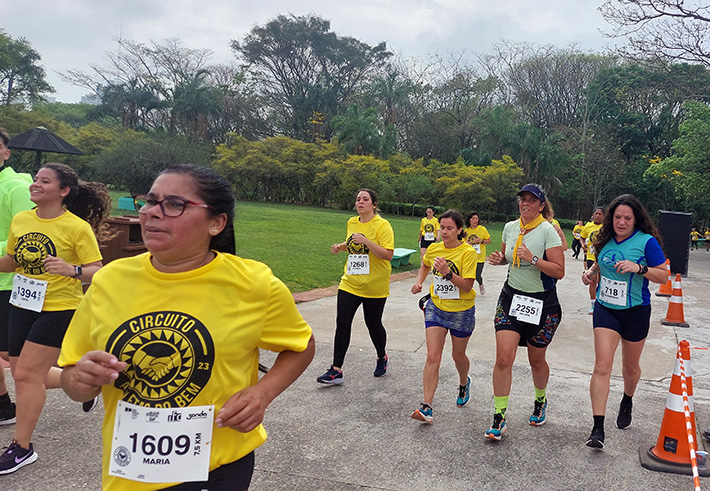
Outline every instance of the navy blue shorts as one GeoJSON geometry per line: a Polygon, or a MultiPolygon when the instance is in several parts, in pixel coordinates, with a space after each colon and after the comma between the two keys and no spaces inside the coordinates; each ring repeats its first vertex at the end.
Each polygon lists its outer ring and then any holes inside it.
{"type": "Polygon", "coordinates": [[[453,312],[446,311],[439,309],[430,298],[425,307],[425,328],[436,326],[446,328],[450,332],[452,336],[460,338],[466,338],[470,336],[475,328],[475,305],[465,311],[453,312]]]}
{"type": "Polygon", "coordinates": [[[636,342],[644,340],[648,335],[650,324],[651,306],[648,305],[616,310],[605,307],[598,302],[595,301],[593,319],[593,328],[608,328],[613,330],[620,334],[621,338],[630,342],[636,342]]]}

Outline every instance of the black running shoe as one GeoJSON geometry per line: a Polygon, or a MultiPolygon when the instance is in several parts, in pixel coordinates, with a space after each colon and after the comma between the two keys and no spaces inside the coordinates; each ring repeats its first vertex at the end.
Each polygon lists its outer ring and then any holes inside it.
{"type": "Polygon", "coordinates": [[[387,371],[388,365],[388,356],[386,355],[382,358],[378,358],[376,362],[376,367],[373,373],[373,377],[381,377],[385,375],[387,371]]]}
{"type": "Polygon", "coordinates": [[[617,418],[616,424],[618,429],[624,429],[628,428],[631,424],[632,418],[632,403],[626,404],[620,404],[619,412],[617,418]]]}
{"type": "Polygon", "coordinates": [[[0,426],[12,424],[16,422],[16,410],[15,403],[9,402],[1,407],[0,408],[0,426]]]}
{"type": "Polygon", "coordinates": [[[604,446],[604,439],[605,437],[603,428],[594,426],[591,433],[585,445],[591,448],[602,449],[604,446]]]}
{"type": "Polygon", "coordinates": [[[22,448],[14,439],[11,443],[0,456],[0,474],[9,474],[16,471],[24,466],[32,463],[37,460],[37,455],[34,451],[31,442],[28,449],[22,448]]]}
{"type": "Polygon", "coordinates": [[[88,413],[92,411],[98,406],[99,402],[99,396],[96,397],[88,401],[82,403],[82,408],[83,412],[88,413]]]}

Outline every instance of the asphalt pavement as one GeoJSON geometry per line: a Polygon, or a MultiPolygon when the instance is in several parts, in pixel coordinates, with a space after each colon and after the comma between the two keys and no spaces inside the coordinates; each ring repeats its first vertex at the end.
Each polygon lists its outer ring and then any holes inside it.
{"type": "MultiPolygon", "coordinates": [[[[710,252],[691,251],[689,273],[682,281],[685,319],[690,328],[663,326],[659,321],[667,315],[668,298],[653,296],[651,329],[641,361],[643,373],[634,401],[633,424],[624,431],[613,426],[623,390],[618,352],[607,413],[605,449],[595,452],[584,445],[592,424],[588,387],[593,361],[593,344],[588,292],[580,280],[583,262],[566,253],[566,276],[558,284],[564,318],[547,353],[551,371],[548,393],[548,423],[538,428],[528,425],[535,395],[524,348],[519,348],[507,417],[508,431],[499,443],[482,437],[492,421],[493,402],[491,376],[495,352],[493,321],[495,303],[506,274],[506,267],[484,266],[486,294],[476,298],[476,328],[468,348],[471,365],[471,402],[464,408],[456,407],[457,377],[447,342],[434,404],[434,424],[428,425],[409,418],[422,399],[421,377],[426,354],[423,317],[417,306],[418,297],[409,293],[414,276],[392,283],[383,321],[388,331],[389,371],[385,377],[374,378],[375,355],[360,313],[356,317],[351,345],[344,364],[343,386],[325,386],[315,381],[331,364],[335,315],[335,296],[298,304],[300,310],[313,329],[317,344],[316,358],[306,372],[268,408],[265,424],[270,439],[256,451],[256,465],[251,490],[515,490],[650,489],[689,490],[694,487],[691,476],[653,472],[639,466],[638,447],[653,446],[658,438],[679,340],[687,339],[693,348],[709,348],[710,252]]],[[[47,403],[33,439],[39,460],[11,475],[0,476],[1,490],[55,490],[100,489],[100,430],[102,407],[86,415],[59,390],[48,391],[47,403]]],[[[710,351],[691,349],[696,422],[699,429],[710,426],[710,351]]],[[[13,426],[0,427],[0,441],[10,441],[13,426]]],[[[274,356],[267,354],[264,361],[269,364],[274,356]]]]}

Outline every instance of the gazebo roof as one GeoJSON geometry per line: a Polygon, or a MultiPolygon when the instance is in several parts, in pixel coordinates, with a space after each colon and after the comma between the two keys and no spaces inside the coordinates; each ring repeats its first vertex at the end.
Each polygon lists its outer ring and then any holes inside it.
{"type": "Polygon", "coordinates": [[[45,128],[40,126],[11,138],[7,148],[13,149],[70,154],[83,155],[83,153],[72,145],[45,128]]]}

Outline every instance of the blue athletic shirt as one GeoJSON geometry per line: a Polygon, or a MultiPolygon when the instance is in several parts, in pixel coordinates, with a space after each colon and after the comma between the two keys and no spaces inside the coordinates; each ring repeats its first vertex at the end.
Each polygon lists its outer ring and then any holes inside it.
{"type": "Polygon", "coordinates": [[[617,272],[614,266],[618,261],[629,260],[641,265],[645,265],[651,268],[665,263],[665,256],[656,238],[637,229],[633,234],[620,242],[613,238],[603,247],[597,258],[600,269],[601,275],[610,279],[627,283],[626,306],[614,305],[599,299],[601,283],[597,288],[597,301],[605,307],[618,310],[631,308],[642,305],[650,305],[650,292],[648,288],[648,280],[644,276],[633,273],[622,274],[617,272]]]}

